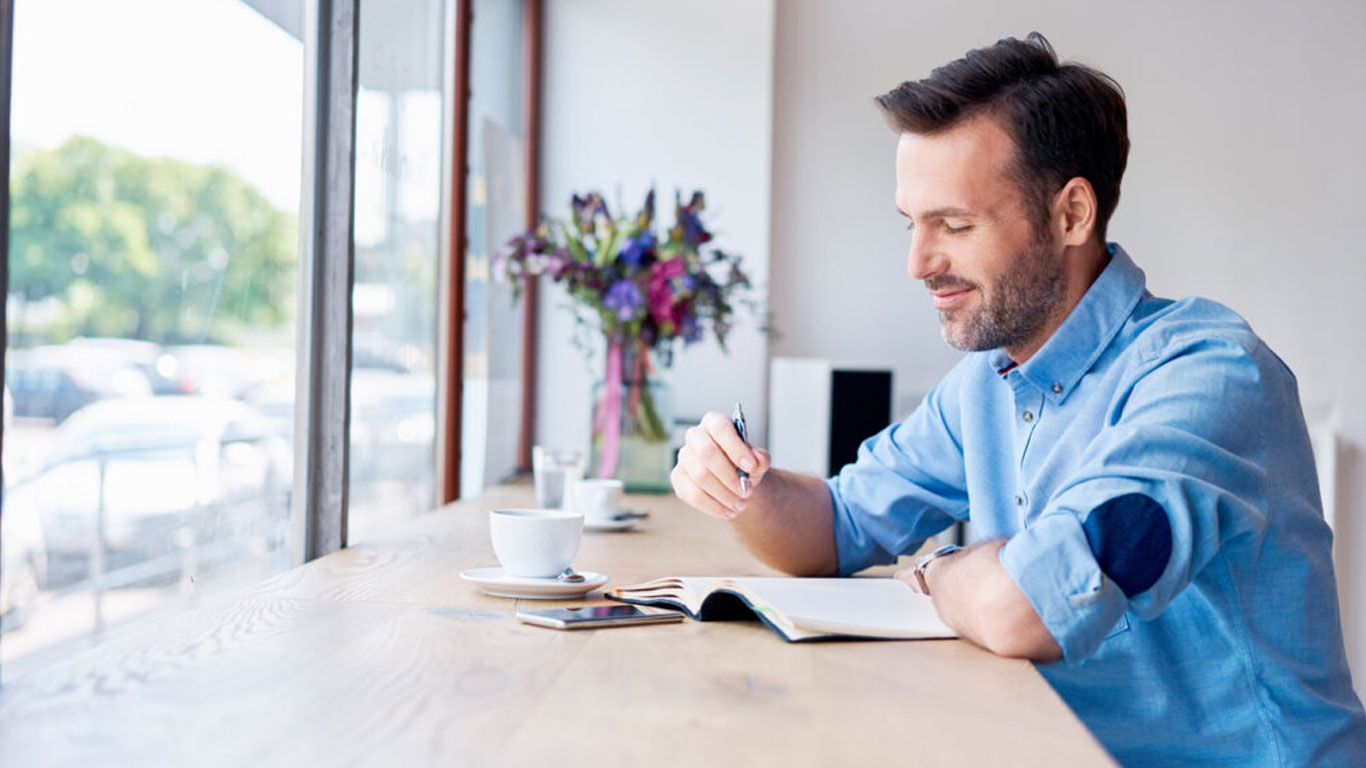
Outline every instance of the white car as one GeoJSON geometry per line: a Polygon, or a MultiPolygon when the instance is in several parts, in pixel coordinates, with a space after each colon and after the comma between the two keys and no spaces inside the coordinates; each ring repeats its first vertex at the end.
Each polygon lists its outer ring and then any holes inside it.
{"type": "MultiPolygon", "coordinates": [[[[40,521],[48,554],[83,556],[93,551],[97,522],[102,514],[105,548],[146,558],[192,544],[240,536],[249,531],[283,530],[287,520],[292,461],[288,445],[259,413],[241,401],[197,396],[158,396],[102,400],[80,409],[62,424],[42,470],[8,490],[5,514],[31,515],[40,521]]],[[[63,582],[85,577],[80,568],[69,574],[48,574],[63,582]]]]}

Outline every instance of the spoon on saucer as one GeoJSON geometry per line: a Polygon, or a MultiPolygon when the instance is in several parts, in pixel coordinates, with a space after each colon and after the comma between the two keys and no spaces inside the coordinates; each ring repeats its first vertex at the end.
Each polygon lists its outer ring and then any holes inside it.
{"type": "Polygon", "coordinates": [[[586,577],[575,571],[572,567],[566,567],[566,569],[556,577],[556,581],[571,583],[580,583],[586,581],[586,577]]]}

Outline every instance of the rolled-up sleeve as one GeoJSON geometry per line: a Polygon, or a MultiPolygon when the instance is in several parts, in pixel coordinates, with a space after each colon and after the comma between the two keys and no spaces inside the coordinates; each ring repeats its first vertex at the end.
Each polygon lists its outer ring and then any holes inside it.
{"type": "Polygon", "coordinates": [[[866,440],[860,447],[856,460],[827,481],[832,503],[840,575],[848,575],[873,565],[894,562],[897,555],[916,551],[925,539],[958,520],[967,518],[968,506],[962,446],[954,431],[958,418],[957,387],[960,371],[955,369],[929,394],[911,416],[866,440]]]}
{"type": "Polygon", "coordinates": [[[1047,514],[1025,531],[1011,539],[999,554],[1001,564],[1017,584],[1063,651],[1064,659],[1071,661],[1082,659],[1094,652],[1111,628],[1127,608],[1128,601],[1120,589],[1100,568],[1091,550],[1079,520],[1071,514],[1047,514]]]}
{"type": "Polygon", "coordinates": [[[1267,525],[1264,433],[1256,416],[1269,402],[1263,387],[1266,374],[1282,375],[1283,367],[1254,337],[1243,339],[1193,339],[1164,345],[1151,353],[1113,399],[1110,423],[1087,447],[1083,467],[1051,496],[1043,513],[1002,547],[1000,561],[1030,602],[1071,663],[1093,653],[1122,614],[1130,610],[1137,619],[1155,619],[1232,539],[1261,535],[1267,525]]]}

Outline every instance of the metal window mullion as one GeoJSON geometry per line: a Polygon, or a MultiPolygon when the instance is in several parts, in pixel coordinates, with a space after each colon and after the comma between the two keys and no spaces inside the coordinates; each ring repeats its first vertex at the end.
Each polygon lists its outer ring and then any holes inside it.
{"type": "Polygon", "coordinates": [[[359,0],[308,0],[305,19],[305,76],[304,167],[300,222],[300,268],[295,423],[294,535],[293,545],[295,563],[308,561],[347,545],[348,462],[352,310],[351,301],[354,276],[354,178],[359,0]]]}

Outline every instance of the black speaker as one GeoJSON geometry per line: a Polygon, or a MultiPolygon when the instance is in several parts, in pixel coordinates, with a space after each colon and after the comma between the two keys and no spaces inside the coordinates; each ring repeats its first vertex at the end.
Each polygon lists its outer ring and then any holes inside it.
{"type": "Polygon", "coordinates": [[[769,409],[769,449],[773,457],[774,466],[828,477],[856,458],[858,447],[864,440],[885,428],[891,422],[893,382],[891,370],[877,367],[837,364],[827,360],[778,357],[771,361],[769,409]]]}

